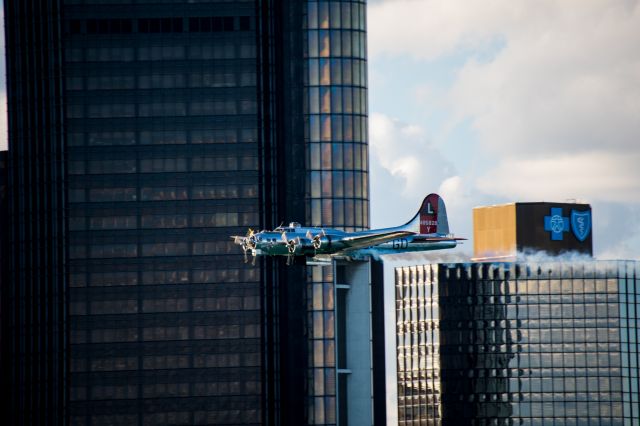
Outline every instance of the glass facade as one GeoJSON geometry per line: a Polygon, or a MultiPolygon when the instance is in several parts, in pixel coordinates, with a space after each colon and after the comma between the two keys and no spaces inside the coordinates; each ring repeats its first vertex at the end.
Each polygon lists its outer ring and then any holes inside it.
{"type": "Polygon", "coordinates": [[[365,7],[364,1],[315,2],[140,0],[5,0],[10,125],[9,186],[12,256],[7,269],[14,286],[3,294],[3,322],[12,345],[3,345],[3,360],[10,359],[2,382],[18,390],[6,403],[15,423],[68,423],[76,425],[145,424],[335,424],[335,347],[333,331],[333,279],[326,271],[265,260],[254,266],[243,263],[242,254],[228,237],[246,232],[246,228],[271,228],[284,219],[352,230],[368,228],[368,190],[365,7]]]}
{"type": "Polygon", "coordinates": [[[259,172],[256,22],[254,2],[237,2],[222,9],[216,1],[189,5],[181,1],[134,8],[135,2],[116,2],[133,8],[125,14],[113,9],[112,2],[66,2],[62,22],[65,81],[67,180],[70,366],[69,410],[71,424],[259,424],[261,420],[261,306],[260,269],[245,267],[228,236],[259,225],[259,172]]]}
{"type": "Polygon", "coordinates": [[[367,70],[366,59],[366,5],[364,1],[307,1],[306,8],[305,90],[305,113],[308,175],[307,190],[309,207],[306,223],[312,226],[330,226],[350,231],[367,229],[369,225],[368,201],[369,197],[368,184],[367,70]]]}
{"type": "Polygon", "coordinates": [[[640,298],[640,263],[621,261],[590,261],[592,262],[439,264],[395,268],[398,424],[473,425],[634,425],[639,423],[638,376],[638,302],[640,298]]]}
{"type": "Polygon", "coordinates": [[[336,383],[337,379],[335,313],[334,288],[332,268],[315,266],[309,269],[307,298],[309,347],[308,364],[309,401],[308,424],[336,424],[336,383]]]}
{"type": "MultiPolygon", "coordinates": [[[[309,226],[323,226],[353,231],[369,228],[367,85],[366,1],[307,1],[304,10],[304,92],[305,152],[307,169],[305,194],[306,222],[309,226]]],[[[336,425],[336,386],[337,382],[334,283],[331,267],[312,266],[307,270],[308,329],[306,334],[310,337],[308,345],[308,424],[336,425]]]]}

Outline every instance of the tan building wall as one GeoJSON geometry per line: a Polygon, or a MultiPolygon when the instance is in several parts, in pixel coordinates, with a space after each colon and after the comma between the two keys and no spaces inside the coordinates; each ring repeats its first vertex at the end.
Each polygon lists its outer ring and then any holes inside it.
{"type": "Polygon", "coordinates": [[[515,257],[517,249],[516,226],[516,203],[502,205],[479,207],[473,209],[474,244],[474,260],[503,258],[511,260],[507,258],[515,257]]]}

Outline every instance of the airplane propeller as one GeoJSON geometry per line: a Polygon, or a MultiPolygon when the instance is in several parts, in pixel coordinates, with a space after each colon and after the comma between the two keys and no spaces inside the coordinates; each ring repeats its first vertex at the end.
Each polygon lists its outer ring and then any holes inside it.
{"type": "Polygon", "coordinates": [[[256,240],[255,233],[253,229],[249,228],[247,234],[245,238],[245,243],[248,249],[254,249],[256,246],[256,240]]]}
{"type": "Polygon", "coordinates": [[[310,240],[311,241],[314,248],[314,250],[319,250],[322,245],[322,243],[321,238],[325,236],[326,235],[324,230],[320,230],[322,231],[317,235],[313,236],[310,231],[307,231],[306,236],[306,238],[310,240]]]}
{"type": "Polygon", "coordinates": [[[281,237],[283,241],[286,245],[289,253],[292,254],[296,253],[297,248],[301,246],[301,242],[299,237],[289,240],[287,237],[286,232],[281,233],[281,237]]]}
{"type": "MultiPolygon", "coordinates": [[[[248,259],[247,252],[256,248],[257,239],[254,229],[249,228],[245,236],[232,236],[234,243],[240,245],[243,251],[244,255],[244,262],[248,264],[248,259]]],[[[253,254],[254,259],[253,259],[252,263],[255,264],[255,254],[253,254]]]]}

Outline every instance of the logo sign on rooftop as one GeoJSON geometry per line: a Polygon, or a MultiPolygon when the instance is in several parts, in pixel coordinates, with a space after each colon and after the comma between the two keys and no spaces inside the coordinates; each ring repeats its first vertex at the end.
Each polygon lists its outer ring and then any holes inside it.
{"type": "Polygon", "coordinates": [[[591,227],[591,211],[581,211],[571,210],[571,228],[573,233],[579,241],[583,242],[587,238],[590,233],[591,227]]]}
{"type": "Polygon", "coordinates": [[[554,241],[559,241],[563,240],[563,233],[569,231],[569,218],[563,217],[562,212],[562,208],[551,208],[551,212],[549,216],[544,216],[544,229],[551,233],[551,239],[554,241]]]}
{"type": "Polygon", "coordinates": [[[544,230],[550,232],[551,240],[556,241],[562,241],[565,232],[571,231],[581,243],[589,236],[591,229],[591,211],[580,211],[572,210],[570,218],[563,216],[562,208],[556,207],[552,207],[549,216],[544,217],[544,230]]]}

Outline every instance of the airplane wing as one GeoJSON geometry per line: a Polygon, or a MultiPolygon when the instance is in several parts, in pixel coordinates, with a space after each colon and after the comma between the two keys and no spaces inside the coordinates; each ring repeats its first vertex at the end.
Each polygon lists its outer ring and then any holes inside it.
{"type": "Polygon", "coordinates": [[[356,235],[344,237],[340,241],[347,246],[344,250],[348,250],[373,246],[387,242],[396,239],[415,234],[409,231],[399,231],[397,230],[388,232],[372,233],[361,235],[356,235]]]}

